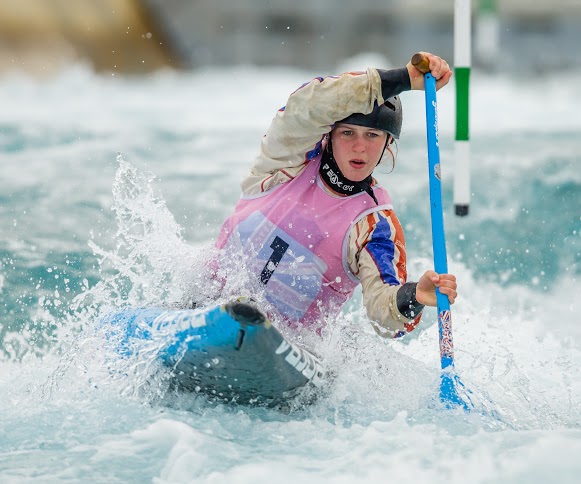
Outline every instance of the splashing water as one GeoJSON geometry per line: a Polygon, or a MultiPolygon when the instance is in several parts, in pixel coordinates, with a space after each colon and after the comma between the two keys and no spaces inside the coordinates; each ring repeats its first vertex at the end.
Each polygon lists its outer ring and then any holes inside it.
{"type": "MultiPolygon", "coordinates": [[[[162,74],[149,79],[104,79],[79,67],[44,85],[28,79],[1,79],[0,146],[8,158],[0,183],[0,295],[2,299],[0,378],[0,481],[177,482],[377,482],[386,478],[414,482],[577,482],[581,449],[579,283],[581,240],[578,100],[558,79],[531,80],[527,85],[502,77],[476,80],[473,90],[473,205],[468,219],[446,219],[451,271],[458,275],[460,297],[452,309],[458,372],[479,410],[470,414],[443,410],[436,399],[440,373],[435,310],[427,310],[419,329],[402,340],[384,340],[376,335],[356,297],[319,341],[307,334],[294,335],[298,343],[313,347],[335,375],[333,383],[310,407],[293,400],[286,412],[271,409],[212,405],[199,396],[168,393],[168,370],[157,365],[155,355],[168,339],[161,327],[133,358],[117,355],[114,331],[100,320],[110,309],[125,306],[184,306],[212,301],[218,289],[208,284],[207,265],[218,229],[238,198],[237,183],[246,172],[266,125],[288,94],[313,75],[298,71],[242,69],[235,73],[243,97],[227,94],[232,72],[208,71],[186,74],[162,74]],[[556,113],[546,114],[542,130],[536,126],[536,92],[554,88],[556,113]],[[16,108],[31,103],[46,106],[47,117],[16,108]],[[223,100],[209,94],[225,92],[223,100]]],[[[431,266],[422,94],[405,94],[406,118],[395,171],[378,177],[389,189],[407,234],[409,272],[412,279],[431,266]]],[[[439,92],[445,206],[451,206],[453,88],[439,92]]]]}

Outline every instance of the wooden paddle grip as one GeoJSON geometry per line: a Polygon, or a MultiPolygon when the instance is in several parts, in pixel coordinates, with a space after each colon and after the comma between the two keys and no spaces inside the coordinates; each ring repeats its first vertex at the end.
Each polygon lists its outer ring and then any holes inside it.
{"type": "Polygon", "coordinates": [[[424,74],[430,72],[429,64],[429,60],[428,59],[425,55],[420,53],[417,53],[412,56],[411,62],[413,66],[417,68],[420,72],[424,74]]]}

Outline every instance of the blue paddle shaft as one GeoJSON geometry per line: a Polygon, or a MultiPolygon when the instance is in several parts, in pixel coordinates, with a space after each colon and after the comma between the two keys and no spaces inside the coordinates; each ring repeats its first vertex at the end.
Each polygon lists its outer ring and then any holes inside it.
{"type": "MultiPolygon", "coordinates": [[[[439,274],[444,274],[448,273],[443,214],[438,127],[436,89],[436,79],[429,73],[425,73],[425,90],[428,152],[429,178],[433,246],[435,271],[439,274]]],[[[436,289],[438,313],[441,365],[442,369],[453,367],[453,348],[450,305],[448,297],[436,289]]]]}

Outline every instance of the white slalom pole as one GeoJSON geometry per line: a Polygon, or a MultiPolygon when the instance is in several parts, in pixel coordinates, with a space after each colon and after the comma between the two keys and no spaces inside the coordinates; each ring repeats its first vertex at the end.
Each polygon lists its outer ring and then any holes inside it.
{"type": "Polygon", "coordinates": [[[468,215],[470,199],[470,155],[469,132],[469,82],[471,66],[471,0],[455,0],[454,25],[454,73],[456,88],[456,119],[455,152],[454,201],[456,215],[463,216],[468,215]]]}

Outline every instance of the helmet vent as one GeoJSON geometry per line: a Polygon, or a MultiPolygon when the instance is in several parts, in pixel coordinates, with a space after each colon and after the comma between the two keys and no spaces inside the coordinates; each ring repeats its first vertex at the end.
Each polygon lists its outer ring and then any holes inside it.
{"type": "Polygon", "coordinates": [[[384,105],[393,111],[397,110],[396,109],[395,105],[393,104],[388,100],[386,101],[385,101],[384,105]]]}

